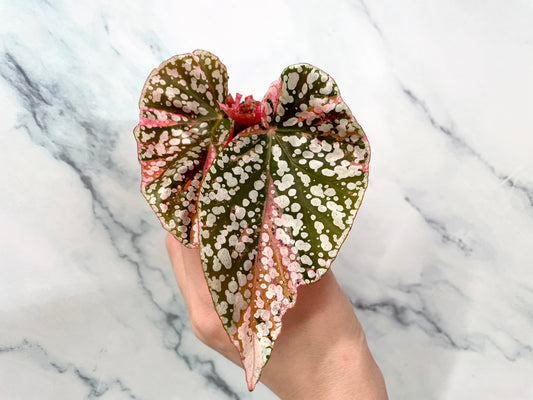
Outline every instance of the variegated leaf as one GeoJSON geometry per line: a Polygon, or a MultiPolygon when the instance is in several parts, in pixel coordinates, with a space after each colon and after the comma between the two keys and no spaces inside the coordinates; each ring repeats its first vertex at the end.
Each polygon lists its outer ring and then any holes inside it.
{"type": "Polygon", "coordinates": [[[250,391],[254,388],[262,369],[269,359],[274,343],[280,332],[282,317],[295,304],[298,286],[315,282],[323,276],[336,256],[352,225],[367,185],[370,148],[365,134],[340,96],[338,86],[328,74],[308,64],[298,64],[285,68],[279,80],[271,85],[262,103],[262,122],[241,132],[217,155],[206,174],[199,196],[200,251],[206,279],[217,311],[230,338],[240,352],[250,391]]]}
{"type": "Polygon", "coordinates": [[[165,61],[150,74],[145,84],[139,101],[140,121],[134,132],[138,146],[138,156],[141,167],[141,192],[155,212],[164,228],[175,235],[183,244],[193,248],[198,246],[197,218],[197,201],[199,188],[205,171],[228,138],[233,126],[233,121],[227,117],[218,104],[226,99],[228,77],[226,69],[216,56],[206,51],[197,50],[191,53],[177,55],[165,61]]]}

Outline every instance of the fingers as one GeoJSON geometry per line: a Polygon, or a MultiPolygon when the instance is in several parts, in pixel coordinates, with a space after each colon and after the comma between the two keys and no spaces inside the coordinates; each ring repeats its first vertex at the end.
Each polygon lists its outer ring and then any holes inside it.
{"type": "Polygon", "coordinates": [[[169,232],[166,237],[165,242],[170,261],[174,271],[175,277],[179,287],[179,288],[188,308],[188,293],[186,281],[185,271],[183,267],[182,251],[183,245],[169,232]]]}
{"type": "Polygon", "coordinates": [[[200,257],[199,249],[194,249],[188,248],[180,243],[173,235],[169,233],[166,238],[166,245],[170,260],[173,267],[177,282],[187,307],[188,312],[190,316],[201,315],[208,315],[215,313],[213,304],[204,274],[200,257]]]}
{"type": "Polygon", "coordinates": [[[182,256],[183,267],[187,284],[188,294],[191,305],[191,311],[197,315],[202,315],[217,318],[210,292],[208,288],[201,261],[199,249],[192,249],[182,246],[181,252],[182,256]]]}
{"type": "Polygon", "coordinates": [[[176,278],[179,287],[184,299],[193,332],[200,340],[212,348],[216,350],[238,365],[240,365],[240,359],[238,353],[231,343],[217,314],[207,284],[201,262],[199,249],[191,249],[183,246],[173,235],[168,234],[166,238],[166,244],[168,253],[176,278]]]}

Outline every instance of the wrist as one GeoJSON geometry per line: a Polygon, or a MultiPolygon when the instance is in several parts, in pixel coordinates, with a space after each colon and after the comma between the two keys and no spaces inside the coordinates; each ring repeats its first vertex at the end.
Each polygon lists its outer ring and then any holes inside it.
{"type": "Polygon", "coordinates": [[[294,400],[314,398],[323,400],[366,399],[386,399],[386,397],[367,397],[371,393],[377,393],[380,382],[383,378],[369,351],[363,330],[357,337],[332,337],[319,343],[311,339],[308,345],[308,351],[297,349],[289,354],[273,353],[271,361],[265,368],[261,381],[282,399],[289,399],[294,400]]]}
{"type": "Polygon", "coordinates": [[[261,381],[282,399],[296,400],[313,398],[342,400],[347,399],[387,399],[383,377],[370,352],[362,326],[357,319],[349,301],[330,270],[319,282],[309,286],[300,287],[296,306],[285,315],[283,328],[269,362],[263,372],[261,381]]]}

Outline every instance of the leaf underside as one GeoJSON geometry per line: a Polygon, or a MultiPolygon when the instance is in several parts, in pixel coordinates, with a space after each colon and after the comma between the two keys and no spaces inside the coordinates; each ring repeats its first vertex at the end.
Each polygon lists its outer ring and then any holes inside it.
{"type": "Polygon", "coordinates": [[[262,103],[263,111],[262,122],[239,133],[216,157],[205,175],[199,197],[199,242],[203,268],[216,310],[230,338],[239,351],[246,374],[249,389],[253,390],[268,359],[281,329],[282,316],[295,305],[298,286],[315,282],[326,273],[337,254],[351,227],[367,186],[370,146],[363,131],[342,99],[337,85],[328,74],[308,64],[296,64],[285,69],[280,78],[271,85],[262,103]]]}
{"type": "Polygon", "coordinates": [[[215,55],[203,50],[196,50],[191,53],[177,55],[165,61],[150,74],[143,88],[139,102],[140,120],[134,131],[137,142],[138,158],[141,165],[141,191],[161,222],[162,226],[188,247],[198,247],[197,216],[197,205],[198,193],[206,168],[225,143],[233,127],[233,121],[227,117],[218,104],[226,100],[228,77],[226,68],[215,55]]]}

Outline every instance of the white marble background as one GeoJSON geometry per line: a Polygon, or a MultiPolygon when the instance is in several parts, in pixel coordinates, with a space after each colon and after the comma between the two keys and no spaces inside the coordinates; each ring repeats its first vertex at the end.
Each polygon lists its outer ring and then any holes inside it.
{"type": "Polygon", "coordinates": [[[172,55],[200,48],[215,52],[228,67],[231,91],[260,98],[286,65],[307,61],[329,72],[336,80],[346,101],[368,134],[372,147],[370,184],[355,224],[333,268],[343,284],[366,331],[369,344],[383,372],[391,399],[486,400],[490,399],[533,399],[533,28],[532,1],[325,1],[212,2],[1,0],[0,5],[0,109],[1,117],[0,232],[0,399],[275,399],[263,385],[248,394],[242,371],[201,344],[192,334],[164,247],[165,233],[139,192],[140,176],[132,130],[137,121],[137,102],[143,82],[153,67],[172,55]]]}

